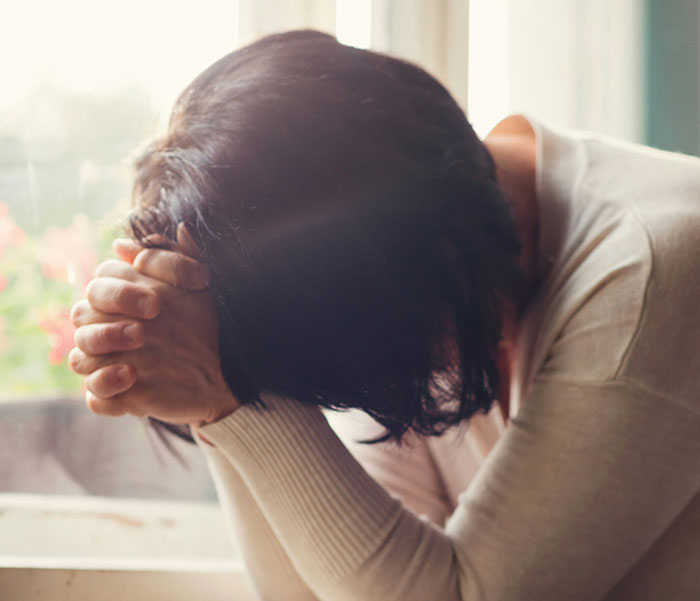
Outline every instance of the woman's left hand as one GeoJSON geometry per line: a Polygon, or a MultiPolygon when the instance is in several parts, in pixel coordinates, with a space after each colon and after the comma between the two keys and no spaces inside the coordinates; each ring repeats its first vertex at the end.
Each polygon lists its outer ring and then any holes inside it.
{"type": "Polygon", "coordinates": [[[86,403],[94,413],[113,416],[128,414],[153,417],[170,423],[199,425],[215,421],[229,414],[240,406],[223,379],[219,362],[216,312],[211,295],[207,289],[204,267],[186,255],[167,250],[133,248],[123,245],[118,251],[124,261],[111,260],[101,264],[87,289],[87,299],[78,302],[73,308],[71,319],[76,327],[74,348],[69,355],[69,365],[75,372],[86,376],[86,403]]]}

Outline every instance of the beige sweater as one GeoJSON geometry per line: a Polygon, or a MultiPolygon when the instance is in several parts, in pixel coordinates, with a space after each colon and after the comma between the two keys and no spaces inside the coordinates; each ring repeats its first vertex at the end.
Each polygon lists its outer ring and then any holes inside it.
{"type": "MultiPolygon", "coordinates": [[[[267,396],[267,411],[246,407],[200,430],[216,447],[202,445],[255,586],[264,600],[385,601],[698,600],[700,591],[700,160],[584,133],[554,130],[531,120],[538,139],[538,194],[541,224],[538,254],[542,288],[524,318],[511,394],[511,419],[505,428],[495,412],[472,420],[467,432],[456,430],[443,439],[419,439],[402,452],[389,444],[367,448],[348,442],[354,457],[318,409],[301,406],[293,400],[267,396]]],[[[335,421],[343,438],[366,434],[372,425],[342,413],[335,421]]]]}

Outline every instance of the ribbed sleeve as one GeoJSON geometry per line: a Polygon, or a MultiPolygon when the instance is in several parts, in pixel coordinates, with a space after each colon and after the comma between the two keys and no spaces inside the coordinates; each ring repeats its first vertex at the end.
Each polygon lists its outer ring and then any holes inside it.
{"type": "MultiPolygon", "coordinates": [[[[313,568],[322,570],[331,577],[340,579],[353,571],[366,560],[373,542],[382,540],[395,525],[402,509],[399,502],[387,494],[358,464],[328,425],[320,410],[268,395],[265,399],[267,409],[263,412],[250,406],[242,408],[229,418],[200,429],[239,469],[266,512],[273,517],[283,511],[287,536],[294,540],[296,549],[306,549],[321,561],[313,568]]],[[[303,550],[298,555],[307,555],[303,550]]]]}
{"type": "Polygon", "coordinates": [[[338,601],[342,599],[424,599],[438,588],[441,600],[458,599],[454,553],[444,533],[407,510],[368,475],[338,438],[318,408],[305,406],[290,400],[269,395],[265,399],[266,409],[245,406],[223,420],[200,428],[201,433],[217,447],[241,475],[264,516],[302,578],[320,599],[338,601]],[[397,569],[410,567],[409,574],[402,576],[397,569]],[[438,575],[437,583],[430,577],[438,575]]]}
{"type": "Polygon", "coordinates": [[[220,451],[200,439],[194,432],[198,445],[205,456],[216,486],[217,492],[227,524],[239,553],[245,564],[247,574],[254,590],[261,601],[317,601],[317,599],[299,576],[266,520],[247,486],[233,466],[220,451]]]}
{"type": "Polygon", "coordinates": [[[252,550],[249,567],[263,579],[275,561],[289,575],[287,560],[318,601],[655,601],[700,599],[700,438],[697,265],[700,181],[699,160],[597,137],[560,134],[535,125],[538,142],[537,186],[539,231],[537,254],[540,286],[518,332],[517,368],[512,379],[518,402],[505,431],[463,493],[443,529],[417,517],[379,486],[361,467],[331,429],[319,409],[268,395],[265,410],[246,406],[223,419],[200,429],[226,460],[209,462],[214,471],[237,473],[241,480],[218,478],[237,515],[252,550]],[[268,548],[272,533],[279,543],[268,548]]]}
{"type": "MultiPolygon", "coordinates": [[[[688,505],[700,486],[700,416],[677,403],[622,382],[583,384],[538,380],[529,399],[511,423],[464,494],[444,530],[417,517],[386,492],[360,466],[331,429],[320,411],[286,399],[268,396],[266,410],[245,406],[222,420],[200,429],[241,477],[264,520],[284,550],[280,562],[288,557],[300,578],[320,601],[529,601],[658,598],[654,596],[606,596],[688,505]]],[[[275,568],[254,559],[260,579],[275,568]]],[[[677,575],[686,589],[695,573],[688,571],[677,575]]],[[[248,532],[248,541],[254,545],[255,531],[248,532]]]]}

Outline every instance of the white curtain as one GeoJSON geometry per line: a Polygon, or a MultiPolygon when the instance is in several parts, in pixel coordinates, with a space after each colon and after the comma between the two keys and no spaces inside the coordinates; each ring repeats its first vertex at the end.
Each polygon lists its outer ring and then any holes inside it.
{"type": "Polygon", "coordinates": [[[336,0],[239,0],[239,38],[242,43],[247,43],[263,35],[294,29],[310,28],[332,33],[335,29],[336,0]]]}
{"type": "MultiPolygon", "coordinates": [[[[371,0],[371,48],[416,62],[440,80],[450,91],[462,107],[466,109],[467,92],[468,36],[468,0],[371,0]]],[[[336,27],[336,0],[239,0],[239,38],[244,44],[264,34],[298,28],[314,28],[334,34],[336,27]]]]}
{"type": "Polygon", "coordinates": [[[377,50],[408,59],[420,65],[441,81],[466,111],[467,105],[469,0],[374,0],[373,11],[373,45],[377,50]]]}
{"type": "Polygon", "coordinates": [[[643,141],[644,88],[643,75],[643,2],[636,0],[509,0],[508,9],[508,112],[527,112],[554,125],[597,131],[632,141],[643,141]]]}
{"type": "Polygon", "coordinates": [[[337,15],[344,20],[348,14],[371,23],[371,48],[417,62],[441,81],[467,111],[468,69],[470,64],[469,119],[482,137],[501,119],[511,113],[524,112],[557,126],[593,130],[633,141],[644,141],[644,3],[637,0],[472,0],[470,13],[470,0],[238,0],[240,11],[240,37],[243,43],[266,33],[304,27],[335,33],[337,15]],[[344,9],[335,13],[341,2],[344,9]]]}

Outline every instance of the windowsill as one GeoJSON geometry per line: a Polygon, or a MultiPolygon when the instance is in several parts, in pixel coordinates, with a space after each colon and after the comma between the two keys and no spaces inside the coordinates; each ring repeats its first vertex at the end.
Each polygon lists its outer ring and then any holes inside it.
{"type": "Polygon", "coordinates": [[[0,599],[63,599],[96,601],[128,598],[132,601],[161,599],[190,601],[194,598],[247,600],[253,598],[240,561],[236,558],[218,505],[209,503],[154,501],[92,497],[69,497],[46,495],[0,494],[0,599]]]}

